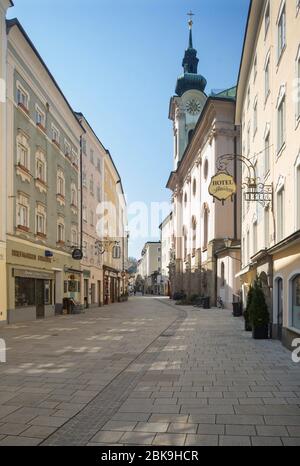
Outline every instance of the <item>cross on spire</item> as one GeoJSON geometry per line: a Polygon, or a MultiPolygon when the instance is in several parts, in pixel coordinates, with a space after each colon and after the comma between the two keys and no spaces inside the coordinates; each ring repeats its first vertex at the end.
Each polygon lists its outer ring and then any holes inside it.
{"type": "Polygon", "coordinates": [[[189,18],[190,18],[188,23],[190,28],[191,29],[193,25],[193,16],[195,16],[195,15],[191,10],[188,14],[187,12],[187,16],[189,16],[189,18]]]}

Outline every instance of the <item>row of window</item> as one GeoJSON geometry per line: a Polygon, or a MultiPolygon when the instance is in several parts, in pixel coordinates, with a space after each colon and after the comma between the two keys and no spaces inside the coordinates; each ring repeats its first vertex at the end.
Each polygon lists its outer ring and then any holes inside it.
{"type": "MultiPolygon", "coordinates": [[[[95,194],[95,186],[93,173],[90,178],[89,185],[89,189],[90,193],[94,198],[95,194]]],[[[82,179],[82,181],[83,187],[87,188],[87,176],[85,170],[83,170],[82,179]]],[[[98,203],[99,202],[101,202],[101,189],[99,185],[98,185],[96,189],[96,194],[98,203]]]]}
{"type": "MultiPolygon", "coordinates": [[[[28,115],[29,111],[29,95],[19,83],[17,85],[17,103],[28,115]]],[[[64,153],[67,158],[76,166],[78,166],[78,153],[65,138],[64,140],[64,153]]],[[[37,104],[35,107],[35,122],[37,126],[45,132],[46,132],[46,115],[37,104]]],[[[56,144],[60,149],[61,145],[61,137],[59,129],[52,122],[51,127],[51,138],[52,142],[56,144]]]]}
{"type": "MultiPolygon", "coordinates": [[[[17,197],[17,217],[16,221],[17,225],[17,229],[22,231],[29,232],[30,230],[30,198],[23,193],[19,193],[17,197]]],[[[46,238],[47,232],[47,213],[46,206],[40,203],[36,203],[35,212],[35,234],[41,238],[46,238]]],[[[65,244],[65,226],[64,217],[58,215],[57,224],[57,242],[61,244],[65,244]]],[[[78,246],[78,231],[77,226],[73,225],[71,228],[71,246],[78,246]]]]}
{"type": "MultiPolygon", "coordinates": [[[[19,133],[17,137],[17,162],[18,166],[25,170],[26,172],[30,173],[30,149],[27,137],[23,133],[19,133]]],[[[35,176],[37,180],[46,186],[47,180],[47,165],[45,153],[40,149],[38,149],[35,155],[35,176]]],[[[61,168],[57,168],[57,194],[63,198],[65,198],[66,186],[64,171],[61,168]]],[[[75,183],[71,183],[71,205],[77,208],[78,204],[78,192],[75,183]]]]}
{"type": "MultiPolygon", "coordinates": [[[[95,156],[95,153],[93,149],[90,149],[90,162],[94,165],[95,165],[100,174],[102,170],[101,165],[101,160],[100,158],[95,156]]],[[[83,138],[82,141],[82,151],[83,155],[87,156],[87,143],[85,138],[83,138]]]]}
{"type": "MultiPolygon", "coordinates": [[[[286,116],[286,109],[285,86],[282,86],[280,89],[276,107],[277,111],[277,153],[281,150],[285,142],[286,116]]],[[[277,27],[278,43],[277,59],[279,60],[286,46],[286,5],[283,1],[278,17],[277,27]]],[[[300,101],[299,97],[300,93],[300,44],[296,59],[295,74],[298,90],[295,90],[295,95],[298,95],[295,112],[297,121],[300,117],[300,101]]],[[[270,80],[270,70],[271,50],[267,54],[264,65],[264,80],[265,84],[264,97],[265,103],[271,91],[270,80]]],[[[247,139],[243,136],[244,140],[243,153],[250,155],[251,145],[251,125],[249,121],[247,128],[247,139]],[[247,141],[247,148],[244,146],[247,141]]],[[[253,106],[253,137],[254,139],[258,126],[258,99],[256,96],[253,106]]],[[[269,135],[265,133],[265,173],[267,173],[269,168],[269,149],[270,145],[269,135]]],[[[267,35],[270,23],[270,12],[271,4],[270,0],[266,7],[265,14],[265,35],[267,35]]],[[[258,72],[258,58],[256,54],[254,60],[253,69],[254,83],[258,72]]],[[[247,107],[250,108],[251,92],[251,85],[249,84],[247,92],[247,107]]],[[[243,116],[243,135],[245,134],[245,119],[243,116]]]]}
{"type": "MultiPolygon", "coordinates": [[[[276,203],[277,207],[276,212],[276,241],[277,243],[284,239],[285,235],[285,218],[286,214],[285,203],[285,194],[284,183],[282,179],[282,183],[278,185],[276,196],[276,203]]],[[[296,203],[295,207],[296,223],[296,229],[300,229],[300,161],[296,171],[296,191],[295,195],[296,203]]],[[[269,249],[270,243],[270,216],[271,212],[269,207],[264,209],[264,247],[269,249]]],[[[246,235],[243,239],[242,246],[244,256],[243,257],[243,264],[246,265],[250,260],[250,231],[248,228],[246,235]]],[[[258,252],[257,235],[257,229],[258,225],[256,216],[254,216],[252,228],[252,251],[253,255],[258,252]]]]}

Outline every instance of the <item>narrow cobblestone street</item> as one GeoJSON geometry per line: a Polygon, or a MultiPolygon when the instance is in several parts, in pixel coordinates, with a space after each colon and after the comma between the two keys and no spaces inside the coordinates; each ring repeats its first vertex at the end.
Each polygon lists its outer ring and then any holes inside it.
{"type": "Polygon", "coordinates": [[[276,341],[253,341],[250,334],[243,332],[243,321],[232,317],[230,311],[212,310],[207,311],[173,305],[169,300],[137,297],[124,304],[88,311],[84,315],[62,317],[28,324],[11,325],[1,329],[1,337],[6,340],[8,349],[7,364],[0,364],[0,445],[188,445],[300,445],[300,366],[293,363],[289,352],[276,341]]]}

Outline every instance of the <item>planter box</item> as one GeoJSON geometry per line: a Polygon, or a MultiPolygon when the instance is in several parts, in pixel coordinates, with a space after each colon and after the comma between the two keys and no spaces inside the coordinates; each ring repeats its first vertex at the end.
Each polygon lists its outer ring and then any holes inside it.
{"type": "Polygon", "coordinates": [[[264,325],[264,326],[257,327],[253,327],[252,332],[252,334],[253,338],[258,340],[265,339],[269,339],[269,327],[268,325],[264,325]]]}
{"type": "Polygon", "coordinates": [[[236,317],[241,317],[243,315],[243,311],[241,303],[237,302],[238,303],[232,303],[233,309],[233,316],[236,317]]]}
{"type": "Polygon", "coordinates": [[[248,332],[252,332],[252,325],[248,322],[245,321],[245,331],[248,332]]]}

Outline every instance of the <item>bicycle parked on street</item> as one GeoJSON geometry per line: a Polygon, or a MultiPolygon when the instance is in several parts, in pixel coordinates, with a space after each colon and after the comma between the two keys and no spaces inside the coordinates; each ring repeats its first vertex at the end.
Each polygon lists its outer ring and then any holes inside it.
{"type": "Polygon", "coordinates": [[[217,308],[224,309],[224,303],[221,297],[217,297],[217,308]]]}

